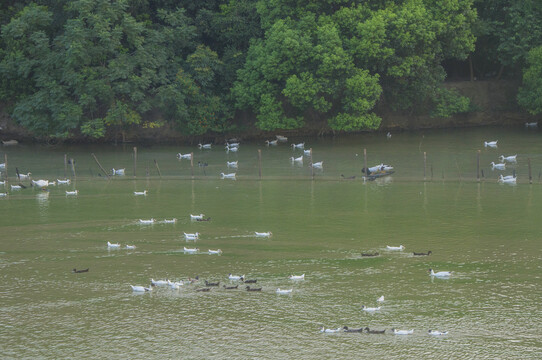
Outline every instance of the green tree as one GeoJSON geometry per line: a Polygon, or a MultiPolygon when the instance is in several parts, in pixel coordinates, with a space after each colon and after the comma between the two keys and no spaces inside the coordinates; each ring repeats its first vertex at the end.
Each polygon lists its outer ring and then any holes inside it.
{"type": "Polygon", "coordinates": [[[523,84],[519,91],[518,96],[517,96],[519,105],[526,109],[530,113],[534,115],[542,113],[542,45],[534,48],[528,53],[527,60],[527,66],[523,74],[523,84]]]}

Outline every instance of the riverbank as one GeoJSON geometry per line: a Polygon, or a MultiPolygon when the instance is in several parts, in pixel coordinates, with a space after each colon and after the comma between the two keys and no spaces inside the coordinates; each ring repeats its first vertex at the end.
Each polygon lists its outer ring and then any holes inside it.
{"type": "MultiPolygon", "coordinates": [[[[475,111],[446,118],[435,118],[428,115],[417,115],[392,111],[382,103],[375,110],[382,119],[381,127],[376,132],[383,132],[414,131],[423,129],[458,128],[484,126],[523,126],[527,122],[539,121],[540,116],[532,116],[519,108],[516,101],[517,90],[520,84],[512,81],[502,80],[498,81],[452,81],[445,83],[446,88],[455,89],[462,95],[470,98],[475,111]]],[[[129,129],[126,133],[127,141],[137,143],[155,143],[159,144],[176,143],[194,144],[204,140],[217,143],[233,137],[248,140],[263,140],[273,138],[277,134],[293,137],[335,136],[342,134],[333,131],[327,127],[325,120],[313,122],[304,128],[293,130],[263,131],[253,126],[254,122],[249,114],[239,114],[236,120],[243,130],[237,131],[227,134],[208,134],[200,136],[188,136],[181,133],[174,128],[172,124],[166,124],[162,127],[153,129],[135,128],[129,129]]],[[[16,124],[4,110],[0,114],[0,140],[5,141],[14,139],[20,142],[44,142],[57,143],[59,139],[49,139],[37,137],[16,124]]],[[[104,139],[95,140],[84,137],[75,138],[65,141],[71,143],[108,143],[120,141],[121,135],[112,133],[104,139]]]]}

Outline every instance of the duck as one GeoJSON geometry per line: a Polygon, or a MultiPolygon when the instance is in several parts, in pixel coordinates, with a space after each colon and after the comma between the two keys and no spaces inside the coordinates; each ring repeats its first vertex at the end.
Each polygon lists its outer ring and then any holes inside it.
{"type": "Polygon", "coordinates": [[[448,331],[444,331],[444,332],[437,330],[428,330],[428,334],[431,335],[437,336],[446,335],[448,334],[448,331]]]}
{"type": "Polygon", "coordinates": [[[0,181],[0,185],[5,185],[5,181],[0,181]]]}
{"type": "Polygon", "coordinates": [[[185,154],[179,153],[176,155],[179,160],[184,159],[191,159],[192,157],[192,153],[187,153],[185,154]]]}
{"type": "Polygon", "coordinates": [[[404,250],[405,247],[403,245],[397,246],[391,246],[387,245],[387,249],[390,250],[396,251],[400,251],[404,250]]]}
{"type": "Polygon", "coordinates": [[[21,180],[29,179],[31,175],[31,173],[29,172],[26,174],[18,174],[18,178],[21,180]]]}
{"type": "Polygon", "coordinates": [[[120,244],[118,243],[110,243],[108,240],[107,244],[108,248],[120,248],[120,244]]]}
{"type": "Polygon", "coordinates": [[[227,142],[225,143],[226,147],[231,147],[229,148],[235,147],[239,147],[240,145],[240,143],[238,142],[227,142]]]}
{"type": "Polygon", "coordinates": [[[303,156],[301,156],[296,158],[294,157],[290,157],[290,160],[293,164],[294,162],[303,163],[303,156]]]}
{"type": "Polygon", "coordinates": [[[386,132],[388,133],[386,135],[387,139],[391,139],[392,135],[390,132],[386,132]]]}
{"type": "Polygon", "coordinates": [[[353,333],[359,332],[359,333],[363,332],[364,329],[362,327],[358,329],[350,329],[348,326],[344,326],[343,328],[344,332],[353,333]]]}
{"type": "Polygon", "coordinates": [[[374,257],[379,256],[379,253],[377,252],[373,253],[362,253],[361,256],[364,257],[374,257]]]}
{"type": "Polygon", "coordinates": [[[371,330],[369,327],[365,327],[366,332],[370,334],[385,334],[386,329],[382,330],[371,330]]]}
{"type": "Polygon", "coordinates": [[[199,143],[198,146],[201,149],[210,149],[212,148],[212,144],[208,143],[209,144],[203,144],[199,143]]]}
{"type": "Polygon", "coordinates": [[[112,175],[123,176],[125,175],[125,168],[119,169],[112,168],[112,175]]]}
{"type": "Polygon", "coordinates": [[[293,149],[297,149],[295,148],[299,149],[304,149],[304,147],[305,143],[303,142],[304,143],[292,144],[291,145],[293,149]]]}
{"type": "Polygon", "coordinates": [[[293,290],[294,289],[283,289],[277,288],[276,293],[279,294],[291,294],[293,290]]]}
{"type": "Polygon", "coordinates": [[[136,246],[134,245],[127,245],[126,244],[125,249],[132,250],[136,249],[136,246]]]}
{"type": "Polygon", "coordinates": [[[222,180],[223,179],[236,179],[236,173],[232,173],[226,174],[222,173],[220,175],[222,180]]]}
{"type": "Polygon", "coordinates": [[[166,286],[170,285],[171,282],[168,279],[164,280],[157,280],[151,279],[151,285],[154,286],[166,286]]]}
{"type": "Polygon", "coordinates": [[[244,283],[257,283],[257,279],[250,279],[248,280],[243,280],[244,283]]]}
{"type": "Polygon", "coordinates": [[[321,333],[336,333],[341,331],[345,329],[344,328],[340,328],[340,327],[336,329],[327,329],[324,327],[323,326],[320,330],[321,333]]]}
{"type": "Polygon", "coordinates": [[[45,188],[49,186],[50,184],[51,183],[47,180],[39,179],[41,180],[32,180],[32,186],[35,186],[41,188],[45,188]]]}
{"type": "Polygon", "coordinates": [[[188,240],[198,240],[200,235],[199,232],[195,232],[197,233],[184,233],[185,239],[188,240]]]}
{"type": "Polygon", "coordinates": [[[5,169],[5,163],[0,163],[0,168],[1,170],[5,169]]]}
{"type": "Polygon", "coordinates": [[[304,280],[305,278],[305,274],[301,274],[303,275],[290,275],[288,278],[291,280],[304,280]]]}
{"type": "Polygon", "coordinates": [[[287,142],[288,138],[285,136],[280,135],[276,135],[276,139],[280,142],[287,142]]]}
{"type": "Polygon", "coordinates": [[[501,163],[502,162],[516,163],[517,161],[517,153],[516,155],[512,155],[508,156],[501,155],[499,158],[501,159],[501,163]]]}
{"type": "Polygon", "coordinates": [[[502,177],[498,179],[498,182],[505,184],[516,184],[517,180],[517,178],[512,176],[508,176],[506,177],[502,177]]]}
{"type": "Polygon", "coordinates": [[[137,196],[146,196],[147,194],[147,190],[143,190],[145,191],[134,191],[134,195],[137,196]]]}
{"type": "Polygon", "coordinates": [[[385,297],[383,295],[377,299],[378,300],[376,301],[381,303],[385,301],[385,297]]]}
{"type": "Polygon", "coordinates": [[[432,254],[432,251],[429,250],[427,253],[422,253],[424,252],[419,253],[417,252],[413,252],[413,255],[418,256],[428,256],[432,254]]]}
{"type": "Polygon", "coordinates": [[[184,247],[184,252],[187,253],[197,253],[199,250],[199,248],[188,248],[184,247]]]}
{"type": "Polygon", "coordinates": [[[142,224],[153,224],[155,223],[155,219],[153,218],[149,219],[139,219],[139,223],[142,224]]]}
{"type": "Polygon", "coordinates": [[[227,290],[236,289],[238,289],[238,286],[240,285],[230,286],[223,285],[223,288],[227,290]]]}
{"type": "Polygon", "coordinates": [[[268,231],[270,232],[255,232],[255,236],[258,237],[270,237],[272,236],[272,232],[268,231]]]}
{"type": "Polygon", "coordinates": [[[247,289],[245,290],[252,292],[260,291],[262,290],[261,286],[260,288],[252,288],[249,286],[244,287],[247,289]]]}
{"type": "Polygon", "coordinates": [[[0,192],[0,197],[7,197],[8,194],[6,192],[2,192],[1,194],[0,192]]]}
{"type": "Polygon", "coordinates": [[[62,179],[57,179],[57,184],[60,185],[68,185],[72,182],[71,181],[70,179],[60,180],[62,179]]]}
{"type": "Polygon", "coordinates": [[[243,281],[245,276],[243,275],[240,276],[236,275],[232,275],[231,272],[228,276],[229,281],[230,280],[239,281],[243,281]]]}
{"type": "Polygon", "coordinates": [[[78,190],[73,190],[75,191],[67,191],[65,192],[66,196],[77,196],[78,194],[78,190]]]}
{"type": "Polygon", "coordinates": [[[199,161],[198,162],[198,166],[201,167],[207,167],[208,165],[208,163],[207,162],[203,163],[199,161]]]}
{"type": "Polygon", "coordinates": [[[205,281],[205,285],[209,287],[214,286],[218,287],[220,283],[221,282],[211,283],[206,280],[205,281]]]}
{"type": "Polygon", "coordinates": [[[136,292],[148,292],[152,291],[152,289],[151,287],[137,286],[130,285],[133,291],[136,292]]]}
{"type": "Polygon", "coordinates": [[[278,140],[266,140],[266,145],[269,146],[274,146],[278,145],[278,140]]]}
{"type": "Polygon", "coordinates": [[[185,285],[181,282],[170,282],[169,285],[171,290],[178,290],[181,288],[179,287],[185,285]]]}
{"type": "Polygon", "coordinates": [[[227,161],[227,167],[230,168],[237,168],[238,166],[238,161],[233,161],[231,162],[227,161]]]}
{"type": "Polygon", "coordinates": [[[196,289],[197,292],[208,292],[212,289],[208,288],[203,288],[199,289],[196,289]]]}
{"type": "Polygon", "coordinates": [[[538,125],[538,121],[536,122],[527,122],[525,123],[525,127],[537,127],[538,125]]]}
{"type": "Polygon", "coordinates": [[[303,150],[304,155],[306,156],[310,156],[312,152],[312,150],[310,149],[306,150],[303,150]]]}
{"type": "Polygon", "coordinates": [[[238,152],[239,148],[237,147],[226,147],[226,152],[229,153],[230,151],[233,152],[238,152]]]}
{"type": "Polygon", "coordinates": [[[75,267],[72,271],[74,273],[84,273],[89,271],[89,268],[83,269],[79,269],[78,271],[75,267]]]}
{"type": "Polygon", "coordinates": [[[440,271],[435,273],[433,269],[429,269],[430,275],[430,276],[439,277],[450,277],[452,274],[452,272],[448,271],[440,271]]]}
{"type": "Polygon", "coordinates": [[[203,219],[205,215],[204,214],[200,214],[196,215],[190,214],[190,219],[193,220],[199,220],[203,219]]]}
{"type": "Polygon", "coordinates": [[[380,311],[381,307],[380,306],[378,307],[368,307],[364,305],[361,306],[363,307],[361,307],[363,311],[371,312],[380,311]]]}
{"type": "Polygon", "coordinates": [[[163,223],[168,224],[174,224],[178,221],[177,220],[176,218],[171,218],[173,219],[165,219],[164,218],[163,223]]]}
{"type": "Polygon", "coordinates": [[[20,190],[22,189],[22,185],[11,185],[11,190],[20,190]]]}
{"type": "Polygon", "coordinates": [[[323,161],[319,161],[321,162],[312,163],[308,166],[310,166],[314,168],[321,168],[319,169],[323,168],[323,161]]]}
{"type": "Polygon", "coordinates": [[[213,250],[209,249],[208,252],[208,254],[222,254],[222,250],[221,249],[213,250]]]}
{"type": "Polygon", "coordinates": [[[485,147],[497,147],[497,144],[498,140],[494,140],[496,141],[485,141],[484,144],[485,147]]]}
{"type": "Polygon", "coordinates": [[[406,335],[413,334],[414,330],[415,329],[405,330],[401,330],[393,328],[392,330],[395,335],[406,335]]]}
{"type": "Polygon", "coordinates": [[[496,169],[499,170],[505,170],[506,165],[504,164],[506,163],[497,163],[497,164],[493,162],[491,162],[490,165],[492,166],[492,170],[496,169]]]}
{"type": "Polygon", "coordinates": [[[197,221],[202,222],[204,222],[211,221],[211,217],[209,217],[207,218],[197,219],[197,221]]]}
{"type": "Polygon", "coordinates": [[[502,174],[500,175],[499,176],[499,180],[508,180],[516,178],[516,176],[514,175],[509,175],[503,176],[502,174]]]}
{"type": "Polygon", "coordinates": [[[345,177],[344,174],[341,174],[341,178],[345,180],[353,180],[357,177],[355,176],[353,176],[345,177]]]}

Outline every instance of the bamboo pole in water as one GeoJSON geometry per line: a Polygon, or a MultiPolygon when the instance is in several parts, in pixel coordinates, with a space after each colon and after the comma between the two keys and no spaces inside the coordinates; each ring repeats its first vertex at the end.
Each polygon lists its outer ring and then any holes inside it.
{"type": "Polygon", "coordinates": [[[91,154],[95,160],[101,170],[104,172],[105,176],[107,176],[109,180],[110,178],[109,174],[104,170],[104,169],[98,160],[94,153],[91,153],[91,154]]]}
{"type": "Polygon", "coordinates": [[[528,163],[529,179],[529,184],[532,184],[532,174],[531,161],[529,157],[528,159],[528,163]]]}
{"type": "Polygon", "coordinates": [[[480,179],[480,155],[481,151],[479,149],[477,152],[477,180],[479,183],[480,179]]]}
{"type": "Polygon", "coordinates": [[[6,178],[6,182],[9,182],[8,179],[9,178],[8,173],[9,175],[8,170],[8,158],[7,154],[4,154],[5,171],[6,178]]]}
{"type": "Polygon", "coordinates": [[[137,147],[133,147],[134,157],[134,166],[133,175],[135,179],[136,177],[137,160],[137,147]]]}
{"type": "Polygon", "coordinates": [[[157,162],[155,158],[154,161],[155,167],[156,167],[160,178],[162,178],[161,172],[157,162]]]}
{"type": "Polygon", "coordinates": [[[309,149],[310,153],[310,160],[311,174],[311,178],[314,179],[314,170],[313,163],[312,152],[312,148],[309,149]]]}
{"type": "Polygon", "coordinates": [[[191,166],[191,176],[193,180],[194,178],[194,169],[193,156],[193,152],[191,152],[190,162],[191,166]]]}
{"type": "Polygon", "coordinates": [[[363,151],[364,157],[364,164],[365,172],[365,176],[368,176],[367,159],[367,152],[365,147],[364,149],[364,153],[363,151]]]}
{"type": "Polygon", "coordinates": [[[427,159],[426,152],[424,152],[424,181],[426,181],[426,175],[427,159]]]}
{"type": "Polygon", "coordinates": [[[259,172],[259,178],[261,181],[262,177],[262,164],[261,149],[258,149],[258,156],[259,172]]]}
{"type": "Polygon", "coordinates": [[[64,154],[64,177],[66,180],[67,176],[67,154],[64,154]]]}
{"type": "Polygon", "coordinates": [[[75,181],[76,179],[75,163],[75,160],[72,158],[70,159],[72,171],[74,179],[75,181]]]}

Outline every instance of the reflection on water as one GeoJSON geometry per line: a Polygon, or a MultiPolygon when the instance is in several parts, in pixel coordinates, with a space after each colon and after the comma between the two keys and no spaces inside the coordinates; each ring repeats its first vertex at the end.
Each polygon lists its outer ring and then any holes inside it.
{"type": "Polygon", "coordinates": [[[291,358],[353,357],[417,359],[430,357],[491,359],[498,358],[538,359],[540,354],[540,308],[541,286],[539,244],[542,188],[538,182],[532,185],[520,181],[515,187],[497,185],[496,176],[476,182],[476,151],[484,139],[499,138],[499,150],[481,149],[481,163],[488,163],[502,153],[518,152],[517,173],[526,180],[527,169],[521,154],[532,155],[534,168],[540,168],[538,133],[506,132],[484,134],[481,129],[470,132],[425,133],[422,142],[419,134],[396,134],[388,141],[385,136],[352,137],[336,143],[328,139],[304,139],[327,166],[312,179],[309,167],[288,164],[293,149],[280,145],[262,151],[263,181],[258,181],[258,145],[246,144],[234,155],[218,150],[195,152],[194,158],[209,165],[192,180],[190,164],[176,161],[174,154],[192,152],[193,148],[163,147],[139,149],[137,158],[144,162],[156,159],[164,176],[109,180],[83,173],[95,164],[89,154],[94,151],[106,168],[125,167],[131,175],[132,147],[99,151],[82,148],[39,150],[10,148],[9,157],[44,178],[62,176],[64,152],[77,159],[80,197],[65,198],[66,187],[52,188],[47,192],[25,189],[0,202],[0,233],[2,237],[0,297],[2,355],[8,358],[52,357],[57,358],[149,357],[182,358],[291,358]],[[389,163],[397,169],[395,175],[364,183],[360,176],[346,181],[339,174],[360,174],[360,142],[367,148],[371,163],[389,163]],[[179,290],[158,286],[149,293],[134,293],[129,285],[149,286],[151,279],[186,280],[179,290]],[[320,327],[387,329],[384,335],[354,333],[320,334],[320,327]],[[225,160],[239,159],[239,181],[221,181],[217,175],[225,170],[225,160]],[[449,178],[423,182],[423,151],[437,173],[449,178]],[[228,274],[243,274],[257,283],[246,284],[228,279],[228,274]],[[428,276],[428,269],[454,272],[449,279],[428,276]],[[395,337],[390,329],[415,329],[412,335],[395,337]],[[204,213],[211,221],[191,221],[189,214],[204,213]],[[446,337],[429,336],[430,328],[449,332],[446,337]],[[188,243],[182,234],[199,232],[199,239],[188,243]],[[272,231],[271,238],[256,238],[254,231],[272,231]],[[134,197],[133,190],[149,189],[147,197],[134,197]],[[379,312],[365,313],[360,306],[381,307],[379,312]],[[386,245],[405,245],[403,251],[388,251],[386,245]],[[305,281],[291,281],[287,276],[305,274],[305,281]],[[221,283],[204,293],[205,281],[221,283]],[[139,225],[139,219],[157,219],[153,225],[139,225]],[[288,296],[277,295],[277,289],[293,289],[288,296]],[[221,249],[221,256],[210,256],[208,249],[221,249]],[[178,218],[175,224],[162,223],[162,219],[178,218]],[[107,242],[121,244],[119,249],[108,248],[107,242]],[[429,256],[413,256],[413,252],[429,252],[429,256]],[[85,273],[72,273],[73,268],[90,270],[85,273]],[[360,254],[379,252],[379,256],[367,257],[360,254]],[[249,293],[247,285],[263,290],[249,293]],[[379,305],[376,300],[384,294],[385,301],[379,305]],[[195,254],[185,249],[200,248],[195,254]]]}

